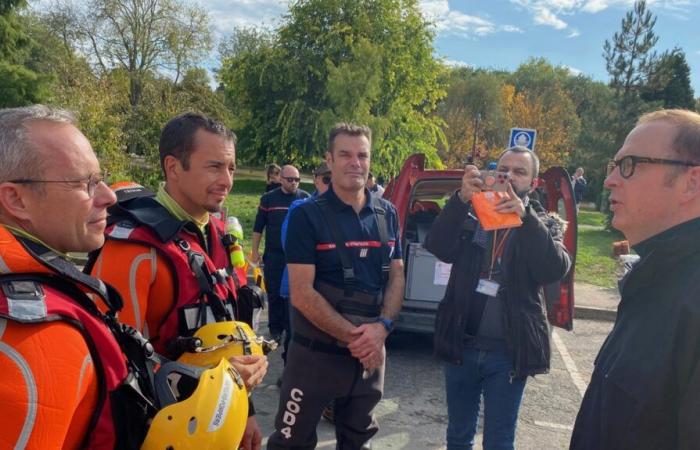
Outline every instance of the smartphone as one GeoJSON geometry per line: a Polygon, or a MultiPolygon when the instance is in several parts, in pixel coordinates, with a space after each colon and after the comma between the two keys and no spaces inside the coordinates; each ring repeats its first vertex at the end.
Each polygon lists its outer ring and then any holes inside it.
{"type": "Polygon", "coordinates": [[[509,176],[507,172],[501,172],[493,170],[488,170],[484,171],[480,171],[480,176],[483,182],[483,189],[487,190],[503,192],[507,191],[507,187],[509,182],[509,176]]]}

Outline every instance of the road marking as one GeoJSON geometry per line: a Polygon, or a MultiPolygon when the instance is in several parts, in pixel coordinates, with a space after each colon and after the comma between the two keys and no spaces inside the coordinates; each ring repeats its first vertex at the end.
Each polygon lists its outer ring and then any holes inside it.
{"type": "MultiPolygon", "coordinates": [[[[317,442],[316,447],[317,448],[322,448],[327,447],[331,448],[335,447],[336,443],[336,439],[330,439],[332,440],[321,441],[317,442]]],[[[262,441],[261,444],[261,448],[262,448],[266,447],[268,439],[266,436],[262,441]]]]}
{"type": "Polygon", "coordinates": [[[556,347],[564,362],[565,366],[582,398],[587,388],[587,384],[582,378],[573,359],[570,355],[564,343],[558,335],[557,330],[553,330],[552,335],[552,339],[556,347]]]}
{"type": "Polygon", "coordinates": [[[554,429],[564,430],[571,431],[573,430],[573,426],[555,423],[538,421],[534,421],[534,424],[538,426],[554,429]]]}

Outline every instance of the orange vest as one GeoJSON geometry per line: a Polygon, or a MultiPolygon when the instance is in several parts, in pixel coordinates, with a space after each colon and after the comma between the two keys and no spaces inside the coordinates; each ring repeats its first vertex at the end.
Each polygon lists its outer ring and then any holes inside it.
{"type": "MultiPolygon", "coordinates": [[[[138,448],[146,432],[146,422],[136,423],[133,417],[118,417],[114,415],[128,416],[134,412],[124,382],[129,374],[125,357],[114,335],[107,326],[90,297],[100,299],[109,304],[107,291],[103,283],[79,272],[74,266],[39,244],[14,236],[4,227],[0,226],[0,267],[5,268],[0,276],[0,317],[19,324],[29,324],[63,322],[79,330],[88,345],[99,384],[98,399],[83,440],[82,446],[93,449],[138,448]],[[132,419],[128,425],[124,419],[132,419]]],[[[36,386],[36,388],[50,392],[63,389],[76,389],[78,386],[36,386]]],[[[54,370],[54,367],[41,367],[42,361],[37,359],[38,370],[54,370]]],[[[67,404],[65,414],[71,416],[75,413],[67,404]]],[[[37,358],[41,358],[41,352],[37,352],[37,358]]]]}
{"type": "Polygon", "coordinates": [[[224,232],[224,225],[222,221],[212,216],[207,226],[210,239],[209,251],[202,247],[197,236],[193,233],[182,229],[183,222],[178,221],[163,207],[153,199],[145,199],[141,202],[148,202],[146,207],[140,210],[148,210],[148,218],[159,217],[147,224],[141,221],[138,214],[119,220],[106,228],[106,238],[110,240],[133,242],[155,248],[159,256],[164,258],[173,271],[173,279],[178,281],[175,287],[175,304],[155,332],[152,343],[157,351],[172,358],[176,358],[184,349],[177,348],[178,337],[189,337],[204,324],[216,321],[233,320],[236,316],[236,295],[237,287],[246,283],[246,274],[241,270],[231,268],[229,253],[222,243],[224,232]],[[164,229],[173,230],[170,234],[164,229]]]}

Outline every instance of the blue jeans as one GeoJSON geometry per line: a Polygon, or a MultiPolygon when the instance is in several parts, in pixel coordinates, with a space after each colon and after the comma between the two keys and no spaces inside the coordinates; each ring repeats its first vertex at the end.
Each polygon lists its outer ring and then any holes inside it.
{"type": "Polygon", "coordinates": [[[469,348],[464,351],[463,365],[446,364],[445,371],[447,404],[448,408],[447,450],[473,450],[479,412],[480,399],[483,391],[484,403],[484,422],[483,445],[484,450],[513,450],[518,413],[526,382],[526,378],[509,380],[512,367],[512,358],[508,352],[486,351],[469,348]]]}

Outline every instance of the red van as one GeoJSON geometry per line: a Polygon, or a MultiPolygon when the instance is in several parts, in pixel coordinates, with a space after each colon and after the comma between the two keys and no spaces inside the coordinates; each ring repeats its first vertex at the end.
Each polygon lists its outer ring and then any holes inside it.
{"type": "MultiPolygon", "coordinates": [[[[434,331],[435,314],[438,304],[443,298],[451,266],[440,261],[422,246],[433,222],[450,196],[460,188],[463,170],[426,170],[424,154],[414,154],[406,160],[400,173],[386,187],[383,197],[394,204],[399,216],[406,276],[406,284],[403,308],[395,326],[400,330],[430,333],[434,331]]],[[[568,222],[564,243],[572,258],[572,269],[561,282],[546,286],[544,290],[549,320],[552,325],[569,330],[573,329],[574,294],[572,290],[577,238],[577,221],[574,195],[569,176],[566,170],[560,167],[554,167],[540,174],[535,195],[548,211],[557,212],[563,220],[568,222]]]]}

